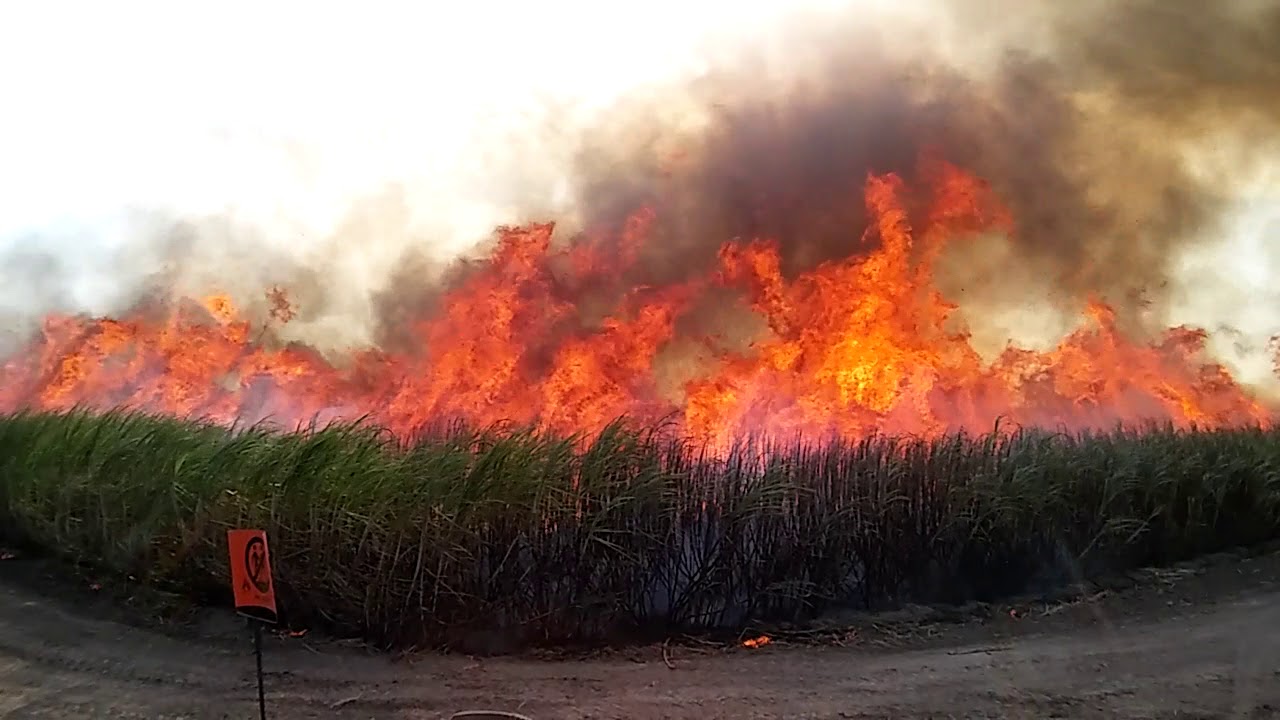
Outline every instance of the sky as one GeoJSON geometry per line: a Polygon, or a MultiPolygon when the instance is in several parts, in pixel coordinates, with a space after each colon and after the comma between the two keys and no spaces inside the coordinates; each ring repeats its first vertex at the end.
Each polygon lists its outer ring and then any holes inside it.
{"type": "Polygon", "coordinates": [[[411,179],[449,197],[439,200],[466,225],[469,205],[482,202],[492,138],[528,127],[542,98],[571,99],[589,110],[641,85],[697,70],[696,43],[708,30],[741,35],[787,5],[781,0],[758,2],[647,2],[643,13],[603,3],[572,2],[362,3],[228,2],[201,4],[127,1],[111,3],[53,1],[7,4],[0,12],[0,94],[7,109],[0,142],[1,237],[35,228],[107,226],[129,207],[171,207],[185,213],[233,209],[246,216],[324,226],[343,214],[345,201],[390,180],[411,179]]]}

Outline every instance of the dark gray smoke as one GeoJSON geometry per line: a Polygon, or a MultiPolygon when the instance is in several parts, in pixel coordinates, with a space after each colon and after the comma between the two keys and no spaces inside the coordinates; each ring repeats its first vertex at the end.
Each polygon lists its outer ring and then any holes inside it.
{"type": "Polygon", "coordinates": [[[720,243],[736,237],[770,237],[781,241],[787,270],[794,272],[855,251],[865,220],[860,191],[868,173],[896,172],[910,182],[925,147],[990,181],[1018,223],[1010,250],[999,256],[970,251],[947,261],[946,289],[974,305],[1024,302],[1028,291],[1074,312],[1086,294],[1101,294],[1131,319],[1163,302],[1172,268],[1183,248],[1218,237],[1233,192],[1276,147],[1280,123],[1280,2],[1157,0],[1076,3],[974,2],[946,3],[947,20],[929,23],[944,30],[936,43],[919,40],[903,27],[865,24],[856,9],[837,21],[801,19],[774,44],[745,50],[694,84],[632,101],[587,139],[574,169],[575,192],[587,222],[612,226],[641,204],[657,208],[660,227],[649,254],[648,279],[667,279],[706,269],[720,243]],[[676,100],[706,112],[706,124],[691,131],[663,118],[661,108],[676,100]],[[1188,154],[1207,149],[1216,166],[1194,167],[1188,154]],[[997,288],[1012,281],[1032,285],[1001,296],[997,288]],[[685,153],[684,163],[672,163],[670,147],[685,153]]]}

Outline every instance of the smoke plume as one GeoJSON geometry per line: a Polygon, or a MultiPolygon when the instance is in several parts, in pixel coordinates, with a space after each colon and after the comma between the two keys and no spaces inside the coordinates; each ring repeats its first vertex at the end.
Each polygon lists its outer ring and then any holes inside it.
{"type": "Polygon", "coordinates": [[[912,41],[901,27],[867,24],[857,12],[820,24],[802,21],[780,33],[776,48],[749,48],[694,85],[671,94],[704,113],[700,126],[692,131],[665,122],[653,111],[672,97],[659,95],[594,130],[574,167],[575,195],[589,222],[613,225],[641,204],[656,207],[659,223],[649,268],[658,280],[707,266],[720,242],[733,237],[778,238],[791,271],[859,251],[859,235],[866,222],[859,189],[869,173],[895,172],[909,180],[917,174],[921,151],[933,152],[986,178],[1011,209],[1017,225],[1011,237],[960,244],[946,264],[945,286],[972,314],[1043,301],[1074,315],[1088,295],[1102,296],[1133,323],[1158,314],[1168,299],[1173,267],[1190,246],[1221,238],[1237,189],[1275,154],[1280,101],[1280,5],[1242,2],[1151,2],[951,4],[948,22],[935,22],[937,42],[912,41]],[[1195,167],[1195,153],[1211,146],[1216,167],[1195,167]],[[681,161],[664,154],[663,143],[680,151],[681,161]]]}
{"type": "MultiPolygon", "coordinates": [[[[628,214],[645,205],[655,211],[657,224],[633,282],[667,282],[707,271],[720,244],[735,238],[774,238],[781,244],[785,271],[795,273],[828,259],[869,250],[860,239],[866,217],[860,194],[868,173],[896,172],[911,182],[930,153],[978,174],[1005,200],[1017,225],[1008,237],[978,237],[955,245],[940,269],[943,292],[960,303],[976,339],[991,347],[1066,331],[1087,296],[1104,296],[1131,330],[1164,323],[1174,302],[1201,296],[1211,305],[1220,285],[1186,288],[1175,270],[1189,250],[1223,239],[1239,192],[1277,153],[1280,101],[1280,4],[1261,0],[1154,0],[993,2],[920,3],[895,12],[868,2],[796,13],[730,37],[709,37],[678,71],[590,105],[557,97],[512,100],[511,119],[451,146],[468,164],[443,165],[412,182],[397,176],[333,205],[345,215],[305,226],[268,209],[255,214],[213,206],[200,213],[143,207],[89,263],[82,246],[51,247],[48,233],[28,232],[3,261],[6,314],[30,321],[54,309],[118,310],[158,287],[179,293],[227,290],[252,309],[269,286],[286,287],[301,313],[287,332],[326,351],[389,341],[406,318],[430,305],[456,256],[484,252],[483,234],[497,224],[556,219],[564,242],[578,229],[620,229],[628,214]]],[[[285,152],[287,164],[305,176],[312,159],[296,147],[285,152]]],[[[288,177],[263,192],[308,194],[308,186],[288,187],[288,177]]],[[[483,105],[496,118],[505,110],[499,97],[483,105]]]]}

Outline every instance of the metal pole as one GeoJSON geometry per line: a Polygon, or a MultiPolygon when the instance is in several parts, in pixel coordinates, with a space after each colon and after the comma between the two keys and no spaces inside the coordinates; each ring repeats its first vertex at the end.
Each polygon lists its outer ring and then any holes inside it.
{"type": "Polygon", "coordinates": [[[254,631],[254,643],[257,673],[258,695],[258,700],[260,712],[260,720],[266,720],[266,713],[262,651],[262,623],[251,620],[254,631]]]}

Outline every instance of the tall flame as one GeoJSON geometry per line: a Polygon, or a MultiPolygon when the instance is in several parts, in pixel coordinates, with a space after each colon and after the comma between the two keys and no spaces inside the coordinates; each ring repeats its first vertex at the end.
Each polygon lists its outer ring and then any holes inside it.
{"type": "Polygon", "coordinates": [[[1204,332],[1176,327],[1154,342],[1132,340],[1119,331],[1113,310],[1096,299],[1081,309],[1088,321],[1046,353],[1011,347],[990,363],[972,348],[952,304],[936,290],[932,272],[943,247],[986,231],[1015,232],[1015,221],[983,182],[947,162],[927,161],[920,187],[909,188],[894,174],[869,177],[863,190],[869,226],[850,229],[850,255],[787,278],[774,239],[734,240],[722,246],[715,270],[692,281],[657,287],[626,287],[623,277],[645,249],[655,211],[639,209],[618,236],[587,235],[565,248],[554,245],[552,223],[499,229],[496,249],[411,324],[416,345],[356,352],[347,362],[333,363],[307,348],[266,343],[272,324],[289,322],[295,312],[281,289],[268,290],[269,320],[257,328],[223,296],[141,308],[116,320],[50,316],[36,339],[0,369],[0,410],[130,407],[223,421],[271,419],[290,424],[318,417],[370,417],[402,434],[441,418],[483,424],[508,421],[589,436],[623,414],[651,422],[675,415],[689,435],[718,448],[743,435],[861,436],[873,432],[933,434],[956,429],[986,430],[998,416],[1025,425],[1091,427],[1151,419],[1204,427],[1270,422],[1270,413],[1219,366],[1202,358],[1204,332]],[[740,291],[769,330],[747,350],[727,350],[705,338],[679,338],[678,325],[709,292],[740,291]],[[672,394],[660,382],[663,351],[677,339],[695,342],[709,359],[672,394]],[[606,318],[592,322],[582,298],[608,298],[606,318]]]}

